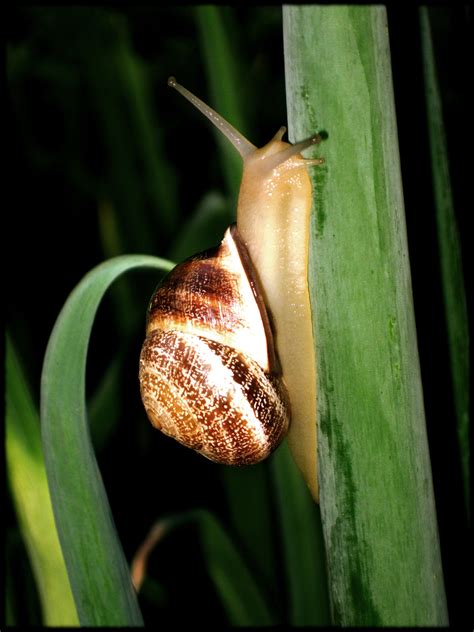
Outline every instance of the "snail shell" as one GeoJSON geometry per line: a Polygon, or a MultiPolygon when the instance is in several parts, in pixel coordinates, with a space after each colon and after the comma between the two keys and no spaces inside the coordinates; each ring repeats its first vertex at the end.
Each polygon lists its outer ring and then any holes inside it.
{"type": "Polygon", "coordinates": [[[269,319],[251,260],[234,224],[227,230],[221,243],[217,248],[194,256],[174,268],[155,291],[148,310],[146,338],[141,351],[139,376],[142,399],[151,423],[163,432],[215,462],[232,465],[252,464],[266,458],[278,445],[288,430],[290,415],[288,395],[278,371],[269,319]]]}

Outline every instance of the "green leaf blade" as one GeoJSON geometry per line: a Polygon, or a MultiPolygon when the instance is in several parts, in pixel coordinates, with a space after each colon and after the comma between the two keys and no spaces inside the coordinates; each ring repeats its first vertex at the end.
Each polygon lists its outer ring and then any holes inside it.
{"type": "MultiPolygon", "coordinates": [[[[230,21],[233,16],[225,13],[225,8],[209,5],[195,7],[196,22],[199,34],[207,74],[213,99],[214,108],[221,116],[230,121],[245,137],[246,133],[245,119],[241,99],[241,88],[242,84],[234,50],[231,44],[232,40],[232,34],[225,26],[225,15],[230,21]]],[[[223,167],[227,183],[228,190],[233,199],[237,200],[242,172],[242,158],[220,133],[216,133],[217,140],[221,154],[221,163],[223,167]]]]}
{"type": "Polygon", "coordinates": [[[271,470],[273,475],[286,570],[288,598],[288,624],[295,626],[313,625],[326,626],[330,624],[330,614],[324,546],[319,510],[291,456],[286,440],[274,454],[271,463],[271,470]]]}
{"type": "Polygon", "coordinates": [[[315,205],[311,264],[314,326],[317,349],[321,508],[327,555],[334,623],[344,625],[446,625],[447,615],[427,440],[414,318],[385,9],[381,7],[289,7],[284,9],[286,66],[289,120],[293,138],[303,138],[323,128],[329,137],[318,153],[327,160],[324,169],[314,173],[315,205]]]}
{"type": "Polygon", "coordinates": [[[39,417],[25,380],[18,356],[11,339],[7,333],[6,348],[6,453],[9,481],[21,530],[33,568],[42,607],[43,621],[46,626],[78,626],[78,619],[56,530],[41,445],[40,426],[39,417]]]}
{"type": "Polygon", "coordinates": [[[458,437],[462,468],[466,508],[469,513],[470,485],[470,455],[469,432],[470,420],[469,416],[470,400],[469,378],[470,372],[469,349],[469,326],[462,260],[460,237],[455,215],[441,97],[432,42],[428,7],[420,7],[421,38],[427,112],[436,213],[442,282],[449,347],[452,380],[457,420],[458,437]]]}
{"type": "Polygon", "coordinates": [[[134,268],[147,267],[171,269],[168,262],[149,256],[127,255],[105,262],[86,275],[69,297],[53,329],[44,360],[41,388],[41,410],[43,446],[49,483],[57,527],[81,625],[142,625],[142,619],[131,582],[129,570],[119,542],[100,473],[90,440],[85,401],[85,368],[89,338],[97,309],[103,295],[111,283],[121,274],[134,268]]]}

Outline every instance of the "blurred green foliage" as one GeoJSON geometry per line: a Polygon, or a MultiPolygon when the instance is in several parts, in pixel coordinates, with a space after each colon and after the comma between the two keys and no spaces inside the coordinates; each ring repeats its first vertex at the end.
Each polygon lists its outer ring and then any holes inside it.
{"type": "MultiPolygon", "coordinates": [[[[35,408],[11,339],[7,334],[6,345],[6,452],[10,487],[18,519],[22,537],[27,548],[40,598],[43,623],[48,626],[77,625],[78,621],[64,561],[55,526],[49,488],[44,463],[41,441],[39,416],[35,408]]],[[[7,595],[7,604],[14,600],[17,595],[7,595]]]]}

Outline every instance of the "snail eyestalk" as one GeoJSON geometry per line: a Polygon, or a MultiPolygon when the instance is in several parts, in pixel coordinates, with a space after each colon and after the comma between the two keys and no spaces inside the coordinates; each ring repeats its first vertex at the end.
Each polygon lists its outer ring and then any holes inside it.
{"type": "Polygon", "coordinates": [[[175,77],[171,76],[168,80],[168,85],[176,90],[189,101],[217,127],[235,147],[243,159],[255,151],[256,147],[251,143],[227,121],[223,117],[176,81],[175,77]]]}

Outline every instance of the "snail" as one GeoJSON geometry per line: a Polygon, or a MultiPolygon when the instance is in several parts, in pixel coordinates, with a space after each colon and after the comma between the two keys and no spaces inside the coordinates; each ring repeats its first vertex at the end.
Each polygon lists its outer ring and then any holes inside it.
{"type": "Polygon", "coordinates": [[[175,267],[161,282],[152,297],[147,314],[146,338],[141,349],[139,375],[141,396],[147,415],[154,426],[215,462],[233,465],[251,464],[263,460],[276,448],[287,433],[291,451],[314,496],[318,497],[316,458],[316,373],[308,282],[309,224],[313,190],[307,167],[323,163],[322,159],[304,159],[299,152],[321,140],[319,134],[293,145],[281,140],[287,128],[282,127],[267,145],[258,149],[211,108],[170,77],[168,83],[199,109],[233,144],[243,158],[243,172],[237,207],[237,222],[228,228],[220,245],[213,249],[191,257],[175,267]]]}

